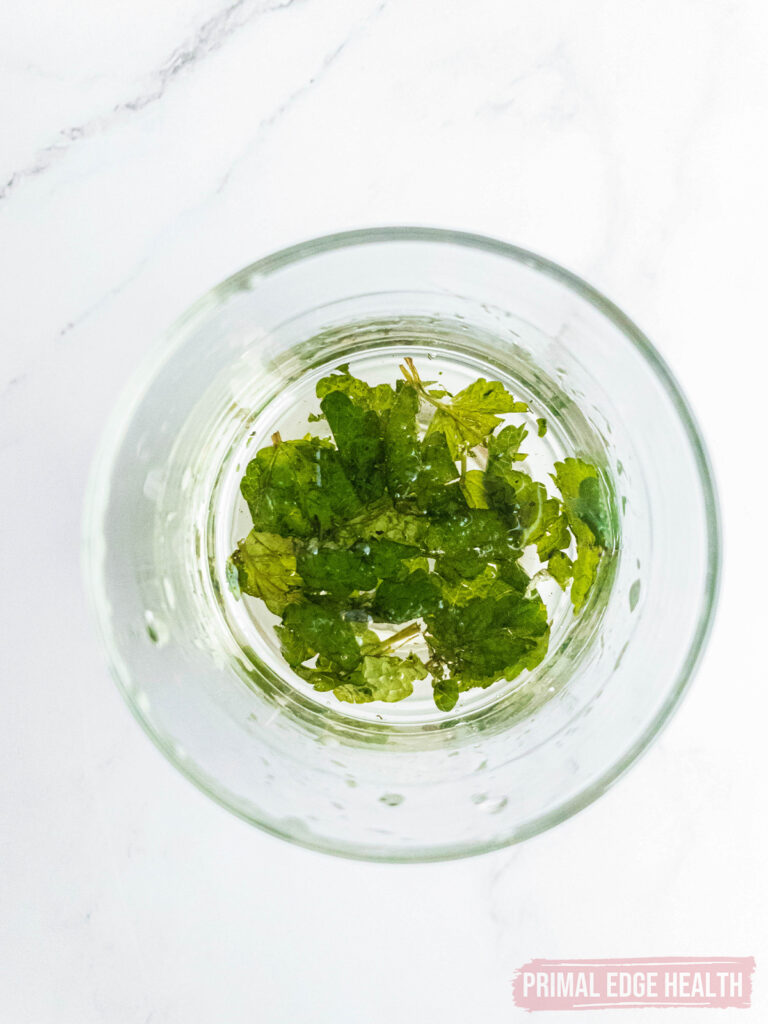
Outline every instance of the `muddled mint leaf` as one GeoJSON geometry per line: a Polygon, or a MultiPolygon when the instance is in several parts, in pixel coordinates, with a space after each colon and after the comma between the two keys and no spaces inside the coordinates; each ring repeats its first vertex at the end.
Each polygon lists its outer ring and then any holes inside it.
{"type": "Polygon", "coordinates": [[[477,686],[483,687],[503,678],[511,681],[524,670],[535,668],[544,657],[548,646],[549,630],[546,608],[535,591],[531,598],[521,598],[519,594],[512,593],[497,600],[491,597],[473,599],[463,606],[446,604],[427,619],[427,638],[434,660],[444,665],[450,677],[457,680],[461,690],[477,686]],[[469,639],[473,636],[482,635],[482,643],[469,639]]]}
{"type": "Polygon", "coordinates": [[[297,570],[296,543],[293,538],[253,530],[245,539],[241,540],[230,559],[239,591],[262,600],[270,611],[281,616],[287,605],[300,600],[304,581],[297,570]]]}
{"type": "Polygon", "coordinates": [[[460,485],[462,494],[469,508],[476,509],[489,509],[488,499],[485,488],[485,475],[483,471],[473,469],[465,472],[460,480],[460,485]]]}
{"type": "Polygon", "coordinates": [[[569,556],[562,551],[558,550],[553,553],[549,559],[547,565],[549,573],[558,584],[564,590],[573,576],[573,563],[569,556]]]}
{"type": "Polygon", "coordinates": [[[372,386],[350,374],[348,364],[338,366],[335,372],[319,380],[316,386],[316,392],[318,399],[322,400],[329,394],[333,392],[339,392],[348,396],[355,404],[363,409],[384,413],[391,408],[395,398],[395,390],[388,384],[372,386]]]}
{"type": "MultiPolygon", "coordinates": [[[[576,458],[556,463],[554,479],[561,498],[520,467],[527,455],[527,427],[508,418],[528,410],[497,381],[477,380],[456,394],[420,378],[412,359],[406,359],[397,386],[367,384],[342,365],[316,383],[320,408],[308,418],[326,426],[330,436],[283,440],[279,434],[250,461],[240,485],[255,527],[228,559],[227,576],[232,591],[259,598],[282,622],[275,628],[286,663],[317,691],[351,703],[402,701],[429,675],[436,707],[446,713],[454,708],[462,693],[534,669],[546,655],[550,629],[545,606],[526,568],[534,555],[563,589],[569,588],[574,611],[581,610],[593,585],[610,531],[605,491],[597,469],[576,458]]],[[[539,418],[535,433],[541,438],[547,425],[539,418]]]]}
{"type": "Polygon", "coordinates": [[[467,507],[460,485],[460,474],[456,464],[451,455],[446,438],[443,434],[434,434],[426,437],[421,446],[420,459],[420,467],[415,484],[416,499],[419,509],[429,515],[443,515],[458,511],[467,507]]]}
{"type": "Polygon", "coordinates": [[[423,617],[436,609],[440,602],[440,593],[439,582],[422,569],[417,569],[403,580],[384,580],[379,586],[372,604],[371,611],[376,621],[394,623],[398,624],[423,617]]]}
{"type": "Polygon", "coordinates": [[[294,667],[308,660],[316,654],[320,654],[341,671],[350,671],[358,665],[361,659],[361,652],[355,631],[349,621],[345,619],[337,607],[329,604],[306,602],[287,606],[283,615],[282,624],[276,628],[286,660],[294,667]]]}
{"type": "Polygon", "coordinates": [[[385,465],[387,486],[393,500],[399,502],[416,495],[416,482],[421,466],[421,448],[417,423],[417,416],[419,408],[419,399],[415,388],[403,382],[398,382],[397,393],[387,421],[385,438],[386,450],[386,460],[385,465]]]}
{"type": "Polygon", "coordinates": [[[457,703],[459,695],[459,687],[457,682],[453,679],[438,679],[433,682],[433,693],[435,704],[439,710],[446,712],[451,711],[457,703]]]}
{"type": "Polygon", "coordinates": [[[459,607],[465,606],[474,599],[491,597],[498,600],[513,591],[523,594],[529,582],[529,576],[513,562],[507,563],[519,572],[521,577],[516,586],[512,583],[503,579],[498,568],[490,564],[485,566],[482,572],[471,578],[456,577],[450,580],[440,577],[440,590],[444,602],[459,607]]]}
{"type": "Polygon", "coordinates": [[[527,429],[523,426],[507,425],[499,433],[490,437],[488,442],[489,460],[502,460],[508,464],[526,459],[527,455],[520,451],[520,446],[528,435],[527,429]]]}
{"type": "Polygon", "coordinates": [[[588,526],[599,546],[605,547],[609,532],[610,515],[606,493],[596,466],[576,458],[568,458],[561,462],[555,463],[555,483],[563,498],[563,502],[568,520],[579,521],[588,526]]]}
{"type": "Polygon", "coordinates": [[[417,545],[399,542],[386,537],[358,541],[351,550],[361,558],[378,580],[403,580],[415,566],[414,561],[420,558],[420,549],[417,545]]]}
{"type": "Polygon", "coordinates": [[[498,563],[515,560],[521,555],[516,543],[516,533],[494,510],[466,509],[462,513],[435,521],[430,525],[426,538],[426,544],[431,555],[437,559],[435,569],[448,580],[474,578],[485,570],[489,563],[498,563]]]}
{"type": "Polygon", "coordinates": [[[458,393],[451,399],[435,400],[436,410],[427,429],[427,437],[438,432],[445,436],[452,456],[457,459],[461,452],[482,444],[503,421],[499,414],[527,411],[527,404],[515,400],[498,381],[487,381],[481,378],[458,393]]]}
{"type": "Polygon", "coordinates": [[[575,612],[580,611],[593,587],[609,531],[609,513],[607,500],[596,467],[578,458],[569,458],[555,464],[555,483],[563,498],[564,515],[576,541],[577,556],[572,565],[571,599],[575,612]]]}
{"type": "Polygon", "coordinates": [[[374,591],[381,580],[404,580],[415,566],[411,565],[420,555],[420,549],[413,545],[404,544],[383,538],[356,541],[349,549],[334,543],[321,544],[316,540],[297,545],[296,567],[306,590],[314,594],[325,594],[341,599],[356,593],[374,591]]]}
{"type": "Polygon", "coordinates": [[[385,702],[395,702],[403,699],[413,693],[413,683],[417,680],[426,678],[428,671],[423,662],[413,654],[403,658],[386,655],[369,655],[363,657],[362,662],[347,678],[343,683],[334,689],[334,695],[340,700],[355,703],[365,703],[377,700],[385,702]]]}
{"type": "Polygon", "coordinates": [[[371,409],[364,409],[354,403],[347,394],[340,391],[331,391],[322,400],[321,407],[331,429],[343,467],[355,490],[363,502],[373,501],[383,496],[385,488],[384,459],[384,441],[382,425],[377,413],[371,409]]]}
{"type": "Polygon", "coordinates": [[[308,537],[329,532],[337,525],[361,511],[362,504],[345,472],[339,453],[329,442],[315,438],[292,441],[282,441],[260,450],[249,464],[241,484],[241,492],[248,505],[256,530],[285,536],[308,537]]]}
{"type": "Polygon", "coordinates": [[[339,527],[337,537],[340,543],[352,544],[355,540],[386,539],[410,545],[419,545],[429,526],[428,520],[420,513],[414,512],[400,511],[394,507],[390,499],[388,498],[371,504],[339,527]]]}
{"type": "Polygon", "coordinates": [[[346,597],[356,591],[368,591],[376,588],[378,578],[364,558],[352,550],[311,543],[300,549],[297,560],[297,569],[307,589],[315,593],[327,593],[338,598],[346,597]]]}

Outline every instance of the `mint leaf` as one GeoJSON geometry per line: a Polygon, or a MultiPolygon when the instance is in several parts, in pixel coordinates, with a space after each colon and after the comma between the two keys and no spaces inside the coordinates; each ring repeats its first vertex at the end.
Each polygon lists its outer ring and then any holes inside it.
{"type": "Polygon", "coordinates": [[[578,458],[567,458],[562,462],[555,463],[555,474],[553,478],[562,496],[568,521],[575,533],[574,523],[583,523],[589,528],[598,546],[605,547],[609,532],[610,515],[606,494],[596,467],[578,458]]]}
{"type": "Polygon", "coordinates": [[[365,559],[353,551],[314,544],[310,544],[299,551],[297,562],[298,571],[308,590],[317,593],[325,592],[337,598],[345,597],[356,591],[374,590],[378,582],[377,576],[365,559]]]}
{"type": "Polygon", "coordinates": [[[308,602],[288,605],[283,615],[282,625],[276,628],[286,660],[294,667],[308,660],[316,654],[320,654],[341,671],[350,671],[358,665],[361,659],[360,647],[353,627],[334,606],[320,603],[308,602]]]}
{"type": "Polygon", "coordinates": [[[461,491],[459,472],[449,450],[445,436],[440,433],[431,436],[427,436],[421,446],[420,460],[421,464],[415,484],[418,508],[431,515],[451,513],[466,508],[466,502],[461,491]]]}
{"type": "Polygon", "coordinates": [[[440,590],[432,575],[418,568],[403,580],[384,580],[379,586],[373,601],[371,612],[375,619],[380,622],[401,623],[422,617],[435,609],[440,601],[440,590]]]}
{"type": "Polygon", "coordinates": [[[362,501],[367,502],[381,498],[385,489],[384,468],[384,442],[382,426],[378,416],[373,410],[366,410],[353,403],[349,396],[339,391],[330,391],[322,401],[321,407],[331,429],[344,470],[362,501]]]}
{"type": "Polygon", "coordinates": [[[523,426],[508,425],[497,434],[488,439],[489,461],[500,460],[509,463],[525,460],[528,455],[520,452],[520,446],[528,435],[527,429],[523,426]]]}
{"type": "Polygon", "coordinates": [[[419,545],[427,531],[429,523],[423,515],[416,513],[402,512],[394,508],[390,500],[387,498],[371,504],[350,519],[337,530],[338,543],[352,543],[358,538],[362,540],[377,539],[387,539],[410,545],[419,545]]]}
{"type": "Polygon", "coordinates": [[[330,531],[339,521],[344,521],[360,511],[361,503],[345,472],[339,453],[330,443],[314,438],[281,442],[260,450],[248,465],[241,486],[241,491],[249,507],[255,528],[259,531],[291,536],[308,537],[330,531]]]}
{"type": "Polygon", "coordinates": [[[546,608],[536,592],[531,598],[522,598],[514,593],[497,600],[491,597],[472,600],[462,606],[446,604],[426,620],[428,629],[427,638],[434,659],[445,666],[450,677],[456,679],[461,689],[487,685],[500,679],[512,680],[524,670],[534,668],[543,659],[548,645],[549,629],[546,608]],[[477,642],[477,634],[482,635],[482,642],[477,642]]]}
{"type": "Polygon", "coordinates": [[[555,551],[548,560],[548,570],[550,574],[560,586],[564,590],[573,576],[573,570],[574,566],[572,561],[568,555],[561,551],[555,551]]]}
{"type": "Polygon", "coordinates": [[[449,401],[435,399],[436,411],[427,430],[427,438],[438,431],[445,435],[452,457],[458,458],[461,452],[482,444],[502,421],[500,414],[527,411],[527,405],[522,402],[516,402],[499,381],[487,381],[481,378],[458,393],[449,401]]]}
{"type": "MultiPolygon", "coordinates": [[[[609,516],[607,503],[596,467],[580,459],[570,458],[554,464],[556,472],[553,478],[563,498],[564,513],[577,545],[577,556],[572,565],[571,599],[575,612],[580,611],[593,587],[608,531],[609,516]]],[[[562,568],[556,565],[556,571],[562,572],[562,568]]]]}
{"type": "Polygon", "coordinates": [[[437,560],[435,569],[447,579],[473,578],[483,572],[489,563],[497,563],[516,560],[521,555],[516,543],[515,534],[498,514],[491,510],[468,509],[458,514],[433,522],[427,533],[426,544],[429,551],[437,560]]]}
{"type": "MultiPolygon", "coordinates": [[[[404,361],[402,382],[372,386],[352,375],[346,364],[317,382],[321,411],[309,419],[327,422],[333,438],[306,437],[284,441],[278,433],[248,464],[240,486],[253,520],[253,531],[234,549],[226,568],[231,590],[258,598],[282,620],[276,630],[286,663],[317,692],[331,692],[343,702],[396,701],[411,695],[414,683],[430,675],[435,705],[445,713],[455,707],[461,693],[536,668],[550,643],[547,610],[524,567],[534,548],[553,579],[570,594],[575,613],[584,606],[612,531],[604,485],[596,468],[574,457],[555,464],[554,480],[563,499],[548,494],[545,484],[521,469],[527,426],[504,422],[507,415],[527,411],[499,382],[479,379],[453,396],[443,387],[421,379],[411,358],[404,361]],[[425,661],[402,645],[421,635],[430,655],[425,661]]],[[[538,418],[535,434],[543,437],[547,424],[538,418]]]]}
{"type": "Polygon", "coordinates": [[[427,677],[428,672],[422,661],[414,655],[404,658],[384,655],[372,656],[364,656],[361,663],[347,678],[344,683],[334,688],[334,695],[340,700],[355,703],[365,703],[376,700],[387,702],[396,702],[412,694],[414,681],[427,677]]]}
{"type": "Polygon", "coordinates": [[[345,394],[358,406],[363,409],[384,413],[393,406],[395,398],[395,390],[388,384],[372,386],[350,374],[348,364],[344,364],[338,367],[335,372],[319,380],[316,386],[316,392],[318,399],[323,400],[329,393],[338,392],[345,394]]]}
{"type": "Polygon", "coordinates": [[[460,481],[461,492],[469,508],[482,509],[489,509],[488,499],[485,488],[485,473],[481,470],[468,470],[463,475],[460,481]]]}
{"type": "Polygon", "coordinates": [[[240,591],[263,600],[269,611],[281,616],[287,605],[301,599],[301,590],[304,582],[297,570],[296,547],[294,539],[254,530],[245,539],[241,540],[230,559],[240,591]]]}
{"type": "Polygon", "coordinates": [[[438,679],[433,682],[433,692],[435,704],[439,710],[446,712],[451,711],[457,703],[459,695],[459,688],[458,684],[454,679],[438,679]]]}
{"type": "Polygon", "coordinates": [[[399,381],[397,393],[387,421],[385,440],[386,448],[386,465],[387,485],[393,500],[400,501],[415,496],[417,476],[421,467],[421,448],[417,425],[417,417],[419,401],[416,389],[399,381]]]}

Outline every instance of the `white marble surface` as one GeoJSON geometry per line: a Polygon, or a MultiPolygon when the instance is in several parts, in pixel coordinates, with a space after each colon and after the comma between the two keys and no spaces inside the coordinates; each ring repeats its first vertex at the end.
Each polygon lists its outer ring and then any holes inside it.
{"type": "MultiPolygon", "coordinates": [[[[12,1024],[289,1024],[388,1024],[396,1020],[497,1024],[524,1017],[511,1003],[512,971],[531,956],[754,955],[758,960],[753,1011],[722,1011],[717,1020],[767,1019],[766,736],[764,462],[768,68],[768,10],[762,0],[540,0],[181,0],[116,3],[5,0],[0,7],[0,275],[3,698],[0,714],[0,1021],[12,1024]],[[258,833],[210,803],[167,765],[134,723],[109,680],[82,598],[78,544],[83,489],[94,446],[123,380],[169,322],[205,289],[254,258],[308,236],[356,226],[405,222],[449,226],[493,234],[548,255],[593,281],[646,329],[681,378],[708,435],[721,489],[727,552],[721,607],[710,649],[689,696],[659,743],[610,794],[566,824],[517,848],[465,862],[409,867],[371,866],[308,853],[258,833]]],[[[666,1011],[677,1021],[700,1021],[702,1011],[666,1011]]],[[[646,1018],[629,1009],[622,1023],[646,1018]]]]}

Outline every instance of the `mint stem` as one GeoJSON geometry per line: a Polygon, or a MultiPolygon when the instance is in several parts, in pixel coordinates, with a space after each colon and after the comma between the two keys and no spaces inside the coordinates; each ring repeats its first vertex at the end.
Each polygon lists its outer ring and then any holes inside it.
{"type": "Polygon", "coordinates": [[[400,630],[385,640],[381,641],[380,646],[381,651],[390,650],[394,647],[409,640],[422,632],[417,622],[413,622],[400,630]]]}

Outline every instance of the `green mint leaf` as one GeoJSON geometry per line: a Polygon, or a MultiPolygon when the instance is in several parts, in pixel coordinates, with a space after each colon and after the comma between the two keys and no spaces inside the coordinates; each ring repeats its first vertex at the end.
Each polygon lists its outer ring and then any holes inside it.
{"type": "Polygon", "coordinates": [[[418,569],[402,581],[384,580],[377,589],[370,612],[378,622],[402,623],[422,617],[434,611],[440,602],[440,590],[436,580],[424,570],[418,569]]]}
{"type": "Polygon", "coordinates": [[[394,508],[389,498],[384,498],[366,507],[340,527],[337,533],[339,543],[352,544],[356,540],[387,539],[409,545],[420,545],[428,527],[428,522],[424,516],[414,513],[402,512],[394,508]]]}
{"type": "Polygon", "coordinates": [[[350,671],[358,665],[362,656],[355,630],[349,621],[344,619],[338,608],[322,603],[309,602],[288,605],[283,615],[282,625],[276,628],[286,660],[294,667],[319,653],[341,671],[350,671]]]}
{"type": "Polygon", "coordinates": [[[436,410],[427,430],[427,437],[438,432],[445,436],[452,456],[457,459],[461,452],[484,443],[488,437],[503,420],[499,414],[528,411],[526,403],[516,402],[499,381],[487,381],[481,378],[458,393],[449,401],[433,400],[436,410]]]}
{"type": "Polygon", "coordinates": [[[416,680],[425,678],[428,673],[422,661],[413,654],[405,658],[383,655],[373,656],[364,656],[359,666],[352,672],[344,683],[334,688],[334,695],[340,700],[355,703],[365,703],[376,700],[387,702],[395,702],[403,699],[413,693],[413,684],[416,680]]]}
{"type": "Polygon", "coordinates": [[[404,580],[414,568],[420,567],[414,564],[419,560],[420,550],[418,546],[398,542],[385,537],[360,541],[353,546],[352,551],[361,558],[378,580],[404,580]]]}
{"type": "Polygon", "coordinates": [[[355,404],[348,395],[340,391],[331,391],[322,400],[321,407],[332,431],[343,467],[360,498],[365,502],[373,501],[382,496],[385,490],[384,469],[384,440],[381,422],[376,412],[370,409],[366,410],[355,404]]]}
{"type": "Polygon", "coordinates": [[[282,615],[287,605],[300,600],[303,581],[297,570],[295,543],[293,539],[254,530],[240,542],[229,560],[235,572],[239,591],[262,600],[273,614],[282,615]]]}
{"type": "Polygon", "coordinates": [[[519,450],[520,446],[528,435],[527,429],[523,426],[508,425],[497,434],[489,437],[488,442],[489,462],[500,461],[509,464],[526,459],[527,455],[519,450]]]}
{"type": "Polygon", "coordinates": [[[249,507],[255,528],[259,531],[299,537],[308,537],[330,531],[334,525],[360,512],[361,503],[344,470],[339,454],[330,443],[314,438],[281,442],[260,450],[249,464],[241,484],[241,491],[249,507]]]}
{"type": "Polygon", "coordinates": [[[338,367],[335,372],[319,380],[316,386],[316,392],[318,399],[323,400],[329,393],[338,392],[345,394],[358,406],[363,409],[384,413],[392,407],[395,399],[395,390],[388,384],[372,386],[350,374],[348,363],[338,367]]]}
{"type": "Polygon", "coordinates": [[[574,564],[568,555],[561,551],[555,551],[548,560],[548,571],[564,591],[573,576],[574,564]]]}
{"type": "Polygon", "coordinates": [[[443,434],[434,434],[425,438],[421,448],[421,466],[415,484],[418,507],[431,515],[452,513],[467,508],[461,489],[459,472],[450,452],[446,438],[443,434]]]}
{"type": "Polygon", "coordinates": [[[417,420],[419,401],[415,387],[399,383],[395,399],[388,418],[385,437],[387,486],[394,501],[400,501],[415,496],[416,481],[421,465],[421,447],[418,433],[417,420]]]}
{"type": "Polygon", "coordinates": [[[597,544],[604,548],[609,534],[610,513],[605,491],[598,472],[595,466],[577,458],[567,458],[562,462],[555,463],[555,474],[553,478],[562,496],[566,514],[572,530],[576,533],[576,523],[583,523],[589,528],[597,544]]]}
{"type": "Polygon", "coordinates": [[[491,510],[467,509],[462,512],[433,522],[427,533],[426,544],[430,554],[436,558],[436,570],[447,579],[473,578],[484,571],[489,562],[497,563],[517,560],[521,552],[516,544],[515,533],[500,516],[491,510]]]}
{"type": "Polygon", "coordinates": [[[511,591],[524,592],[529,582],[528,575],[513,562],[509,562],[509,566],[517,570],[523,577],[522,587],[513,585],[502,578],[499,569],[493,565],[486,565],[481,573],[473,578],[464,578],[460,577],[449,580],[440,577],[440,590],[444,602],[461,607],[466,606],[470,601],[480,598],[484,599],[490,597],[496,600],[508,595],[511,591]]]}
{"type": "Polygon", "coordinates": [[[580,611],[593,587],[608,532],[609,513],[607,503],[596,467],[580,459],[570,458],[555,464],[555,474],[553,478],[562,496],[565,516],[577,543],[577,556],[573,563],[573,578],[571,586],[571,600],[575,613],[580,611]]]}
{"type": "Polygon", "coordinates": [[[426,619],[428,631],[426,638],[435,660],[446,667],[451,677],[457,679],[462,690],[477,686],[484,686],[503,678],[512,680],[524,670],[534,668],[543,658],[548,647],[549,629],[546,608],[535,591],[529,599],[512,592],[499,600],[490,597],[471,600],[463,606],[445,604],[426,619]]]}
{"type": "Polygon", "coordinates": [[[459,689],[458,684],[454,679],[443,679],[433,681],[433,693],[435,703],[438,709],[444,712],[451,711],[457,703],[459,695],[459,689]]]}
{"type": "MultiPolygon", "coordinates": [[[[534,480],[524,470],[516,468],[515,464],[521,457],[518,451],[520,442],[526,434],[507,433],[515,428],[506,428],[496,437],[489,440],[489,456],[485,479],[486,490],[490,506],[516,525],[518,532],[518,541],[521,548],[537,542],[549,531],[560,512],[559,501],[549,498],[544,485],[534,480]]],[[[566,538],[564,547],[570,542],[566,538]]],[[[562,536],[559,530],[555,536],[562,536]]]]}
{"type": "Polygon", "coordinates": [[[464,474],[460,481],[461,491],[469,508],[478,509],[488,509],[489,507],[487,496],[485,489],[485,476],[483,470],[468,470],[464,474]]]}
{"type": "Polygon", "coordinates": [[[345,597],[356,591],[366,591],[375,589],[379,579],[364,558],[350,550],[318,545],[311,542],[298,553],[297,564],[298,572],[303,579],[308,590],[317,593],[325,592],[337,598],[345,597]]]}
{"type": "Polygon", "coordinates": [[[315,594],[326,593],[338,599],[348,597],[356,592],[374,591],[381,580],[402,580],[406,578],[421,554],[418,547],[382,538],[358,541],[350,548],[343,548],[333,545],[322,545],[314,540],[298,548],[297,569],[308,591],[315,594]]]}

